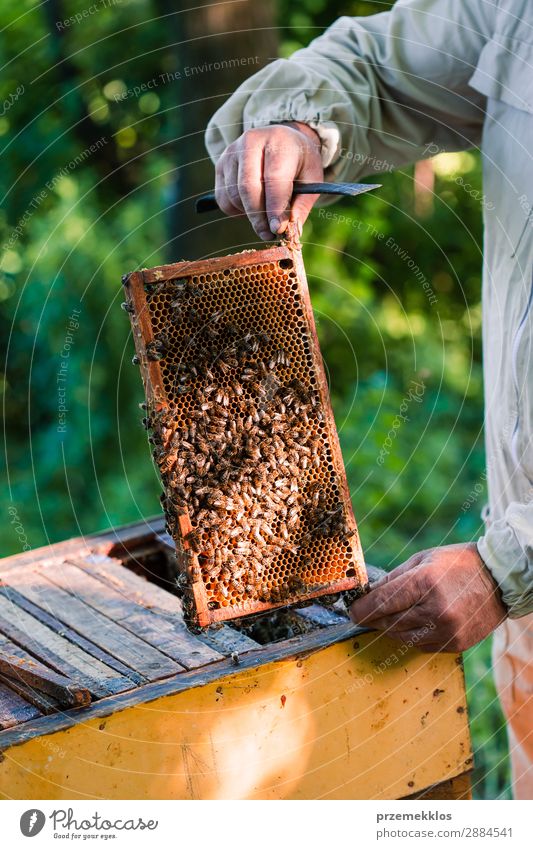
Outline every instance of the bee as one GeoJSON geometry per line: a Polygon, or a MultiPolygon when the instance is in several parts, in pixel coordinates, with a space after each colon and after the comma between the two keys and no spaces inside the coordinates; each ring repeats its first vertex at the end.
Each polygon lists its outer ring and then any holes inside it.
{"type": "Polygon", "coordinates": [[[159,344],[157,340],[153,340],[147,344],[146,349],[146,355],[148,360],[153,361],[157,361],[163,358],[164,354],[164,349],[160,343],[159,344]]]}
{"type": "Polygon", "coordinates": [[[177,369],[178,372],[187,376],[197,378],[199,373],[197,367],[194,363],[186,362],[179,362],[177,369]]]}
{"type": "Polygon", "coordinates": [[[216,327],[211,327],[211,324],[206,324],[202,329],[203,334],[209,342],[213,342],[220,336],[219,332],[216,327]]]}
{"type": "Polygon", "coordinates": [[[201,541],[200,543],[201,531],[198,529],[194,529],[184,536],[184,540],[190,547],[195,553],[199,553],[201,549],[201,541]]]}
{"type": "Polygon", "coordinates": [[[296,491],[294,492],[289,488],[285,501],[287,508],[300,504],[301,500],[300,494],[296,491]]]}
{"type": "Polygon", "coordinates": [[[222,404],[223,406],[228,407],[230,402],[230,398],[228,392],[222,389],[218,389],[215,399],[218,404],[222,404]]]}
{"type": "Polygon", "coordinates": [[[267,584],[262,584],[259,590],[259,599],[263,602],[269,602],[271,599],[269,588],[267,584]]]}
{"type": "Polygon", "coordinates": [[[258,353],[259,347],[259,340],[253,334],[248,332],[240,339],[237,345],[237,355],[240,361],[245,359],[246,355],[258,353]]]}
{"type": "Polygon", "coordinates": [[[287,528],[291,530],[295,530],[299,527],[300,523],[300,519],[298,514],[287,515],[286,524],[287,528]]]}
{"type": "Polygon", "coordinates": [[[280,589],[277,587],[272,587],[270,590],[270,601],[275,602],[276,602],[281,600],[281,596],[280,589]]]}
{"type": "MultiPolygon", "coordinates": [[[[206,458],[204,454],[197,454],[195,457],[195,463],[197,471],[199,472],[204,470],[207,462],[206,458]]],[[[196,491],[197,496],[200,496],[202,494],[198,488],[196,491]]]]}
{"type": "Polygon", "coordinates": [[[220,370],[224,375],[228,374],[231,369],[231,367],[226,361],[224,358],[220,357],[217,362],[217,364],[220,370]]]}
{"type": "Polygon", "coordinates": [[[279,392],[282,401],[286,408],[291,408],[296,401],[296,395],[291,387],[282,387],[279,392]]]}
{"type": "Polygon", "coordinates": [[[154,460],[158,463],[162,462],[163,461],[165,457],[165,453],[163,449],[159,447],[156,447],[152,452],[152,456],[154,460]]]}
{"type": "Polygon", "coordinates": [[[311,495],[311,499],[313,507],[318,507],[324,503],[326,499],[325,493],[319,488],[317,487],[312,490],[311,495]]]}
{"type": "Polygon", "coordinates": [[[282,347],[276,350],[269,361],[268,366],[270,370],[273,370],[279,366],[289,366],[291,361],[290,357],[286,353],[282,347]]]}
{"type": "Polygon", "coordinates": [[[250,388],[252,392],[253,392],[261,398],[265,398],[268,394],[268,390],[264,383],[256,380],[250,383],[250,388]]]}
{"type": "Polygon", "coordinates": [[[202,288],[195,284],[191,278],[186,285],[186,291],[189,296],[196,298],[200,297],[203,293],[202,288]]]}
{"type": "Polygon", "coordinates": [[[204,380],[210,383],[214,380],[214,375],[210,368],[206,365],[200,362],[198,365],[198,369],[199,373],[204,380]]]}
{"type": "Polygon", "coordinates": [[[243,369],[241,376],[241,381],[248,382],[256,379],[257,373],[255,369],[248,367],[243,369]]]}
{"type": "Polygon", "coordinates": [[[194,297],[198,297],[202,294],[202,290],[193,282],[193,279],[187,278],[183,278],[172,281],[174,290],[177,294],[185,294],[194,297]]]}
{"type": "Polygon", "coordinates": [[[204,456],[208,456],[210,453],[210,447],[206,440],[202,436],[198,436],[195,441],[195,445],[204,456]]]}
{"type": "MultiPolygon", "coordinates": [[[[228,340],[232,341],[238,338],[240,334],[240,332],[236,325],[230,322],[224,326],[224,331],[228,339],[228,340]]],[[[225,315],[225,311],[224,312],[225,315]]]]}
{"type": "Polygon", "coordinates": [[[259,546],[263,547],[267,544],[260,532],[260,529],[257,524],[256,524],[252,532],[253,538],[259,545],[259,546]]]}

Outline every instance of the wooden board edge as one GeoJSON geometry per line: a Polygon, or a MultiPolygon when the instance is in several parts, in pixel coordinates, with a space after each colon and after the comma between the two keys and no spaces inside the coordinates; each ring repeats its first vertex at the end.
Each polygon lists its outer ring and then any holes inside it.
{"type": "Polygon", "coordinates": [[[289,250],[297,277],[299,290],[311,339],[310,351],[318,383],[318,387],[334,466],[341,491],[341,499],[346,512],[346,523],[349,529],[355,531],[350,541],[350,545],[355,573],[350,589],[359,587],[364,588],[368,583],[363,553],[347,480],[337,429],[333,412],[324,364],[320,350],[320,346],[301,247],[295,236],[289,243],[289,250]]]}
{"type": "Polygon", "coordinates": [[[262,262],[270,262],[289,257],[289,253],[284,242],[273,247],[257,249],[251,249],[232,254],[200,260],[182,261],[140,270],[124,276],[126,283],[132,279],[140,279],[144,283],[159,283],[178,278],[191,276],[196,274],[222,270],[229,267],[242,267],[256,263],[259,255],[262,262]]]}
{"type": "Polygon", "coordinates": [[[260,654],[254,649],[240,655],[237,659],[225,658],[195,670],[183,672],[160,681],[147,684],[128,692],[110,696],[94,702],[88,707],[65,711],[61,714],[28,721],[21,727],[0,732],[0,754],[8,748],[25,743],[29,739],[63,730],[94,717],[104,717],[140,704],[148,703],[162,697],[203,686],[226,676],[237,670],[247,670],[261,667],[269,663],[291,660],[369,632],[371,630],[348,624],[321,629],[263,648],[260,654]]]}

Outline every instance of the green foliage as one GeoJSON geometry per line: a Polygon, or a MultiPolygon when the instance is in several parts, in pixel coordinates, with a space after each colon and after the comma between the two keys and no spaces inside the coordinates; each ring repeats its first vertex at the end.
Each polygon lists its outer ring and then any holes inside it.
{"type": "MultiPolygon", "coordinates": [[[[133,350],[127,317],[120,309],[120,276],[127,270],[163,262],[167,203],[175,164],[172,140],[185,117],[177,113],[172,86],[160,86],[149,96],[117,96],[172,69],[172,43],[178,39],[171,20],[159,18],[167,4],[137,0],[104,9],[59,34],[54,22],[85,8],[83,2],[47,3],[3,0],[0,21],[10,35],[4,41],[0,101],[4,101],[22,85],[25,91],[0,118],[2,212],[0,216],[0,330],[5,352],[6,455],[9,486],[2,496],[2,514],[13,504],[31,547],[157,513],[160,488],[138,418],[142,391],[138,371],[129,365],[133,350]],[[65,388],[65,432],[61,432],[58,389],[65,388]],[[71,315],[77,316],[78,328],[68,328],[71,315]]],[[[383,175],[381,192],[313,212],[304,234],[304,256],[354,505],[368,562],[390,568],[421,548],[476,538],[480,532],[479,511],[485,498],[480,345],[481,216],[479,202],[459,185],[457,176],[467,174],[470,185],[480,188],[480,164],[476,154],[462,154],[436,162],[435,190],[423,215],[416,211],[412,169],[383,175]]],[[[494,696],[487,642],[467,654],[466,665],[477,764],[476,793],[489,798],[509,794],[502,716],[494,696]]],[[[283,56],[306,42],[340,14],[366,14],[388,4],[278,0],[283,56]]],[[[1,527],[3,555],[18,552],[23,542],[6,519],[1,527]]],[[[215,47],[206,40],[206,60],[215,47]]],[[[208,87],[210,80],[199,78],[196,85],[208,87]]]]}
{"type": "Polygon", "coordinates": [[[495,688],[491,670],[490,641],[486,640],[468,651],[465,656],[465,672],[470,726],[474,747],[475,760],[472,781],[474,797],[484,799],[505,799],[512,798],[509,767],[507,758],[502,756],[507,750],[507,733],[495,688]]]}

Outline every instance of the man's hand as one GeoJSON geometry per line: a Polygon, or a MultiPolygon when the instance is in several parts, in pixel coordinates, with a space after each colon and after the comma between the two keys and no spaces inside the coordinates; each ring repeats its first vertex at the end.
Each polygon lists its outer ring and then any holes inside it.
{"type": "Polygon", "coordinates": [[[320,139],[314,130],[305,124],[294,123],[269,126],[265,128],[249,130],[227,147],[217,163],[215,192],[218,205],[227,215],[239,215],[245,212],[257,234],[264,240],[271,240],[274,234],[280,234],[284,232],[290,219],[299,222],[300,231],[318,195],[298,195],[290,207],[294,181],[314,182],[323,181],[323,170],[320,149],[320,139]]]}
{"type": "Polygon", "coordinates": [[[385,631],[393,638],[405,643],[411,642],[428,651],[460,652],[477,643],[493,631],[507,617],[507,610],[501,599],[499,589],[483,562],[474,543],[454,545],[421,551],[373,585],[369,593],[352,604],[350,614],[355,623],[385,631]]]}

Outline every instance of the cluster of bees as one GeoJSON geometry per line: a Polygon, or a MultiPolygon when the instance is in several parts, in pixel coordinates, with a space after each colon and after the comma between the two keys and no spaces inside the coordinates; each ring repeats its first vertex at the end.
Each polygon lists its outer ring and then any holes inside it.
{"type": "Polygon", "coordinates": [[[147,358],[160,361],[171,381],[174,404],[148,413],[142,424],[152,431],[153,456],[159,467],[164,486],[162,501],[170,534],[179,539],[178,516],[187,513],[193,526],[185,538],[186,549],[198,556],[189,558],[189,578],[205,582],[210,609],[246,601],[278,602],[307,590],[298,570],[288,568],[282,582],[277,567],[285,554],[295,564],[297,555],[317,537],[348,538],[354,531],[347,530],[342,503],[333,504],[310,473],[324,462],[324,440],[319,427],[323,417],[316,391],[290,375],[290,354],[274,339],[264,332],[240,330],[228,321],[223,308],[200,321],[194,302],[203,292],[189,281],[173,284],[170,321],[147,346],[147,358]],[[195,333],[186,339],[179,335],[181,356],[177,356],[172,343],[185,317],[195,333]],[[187,414],[181,402],[187,400],[187,414]]]}

